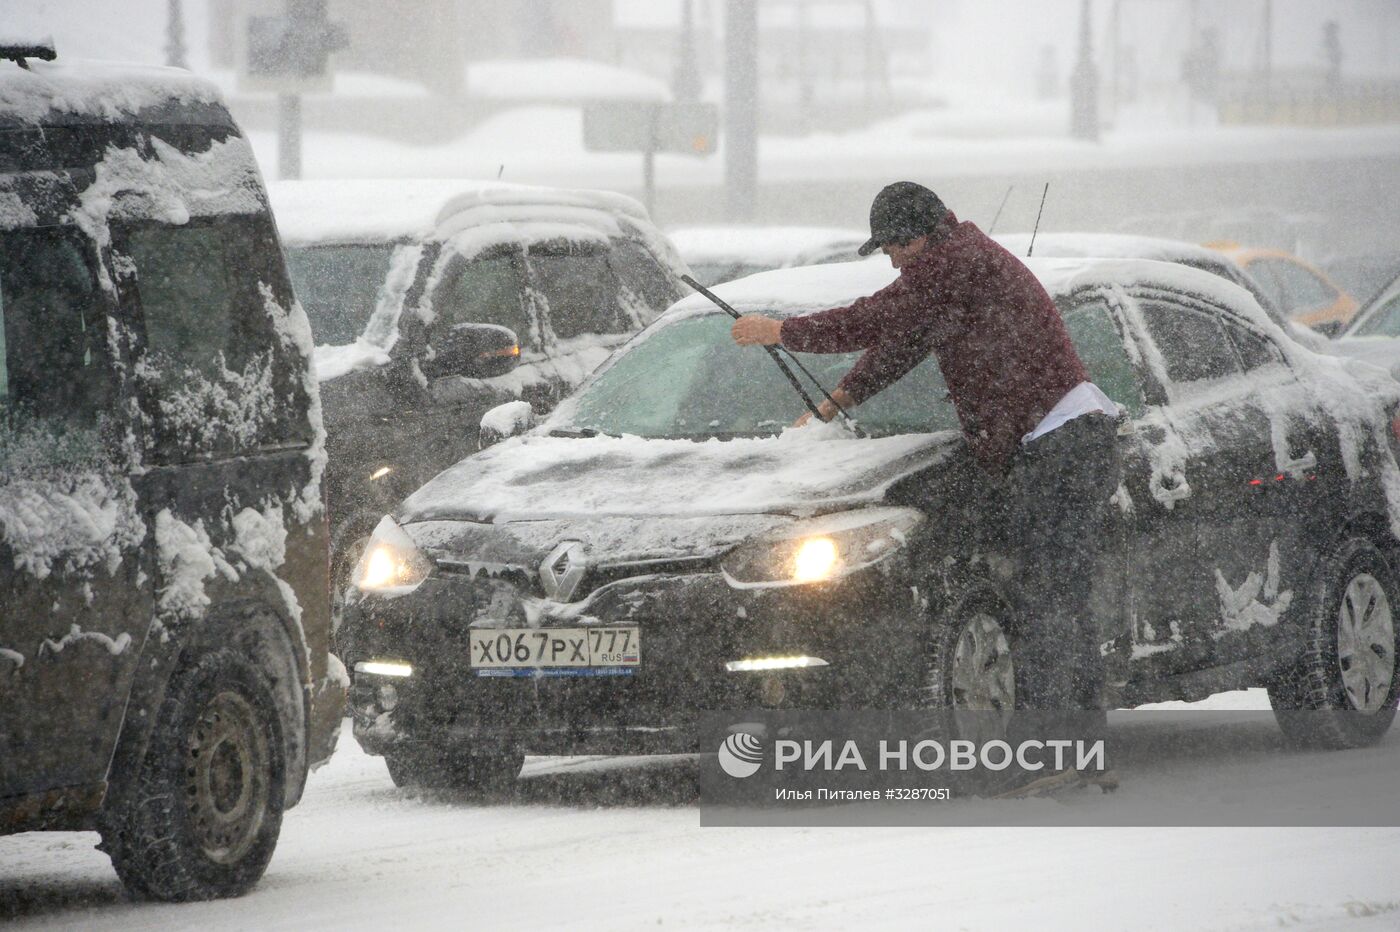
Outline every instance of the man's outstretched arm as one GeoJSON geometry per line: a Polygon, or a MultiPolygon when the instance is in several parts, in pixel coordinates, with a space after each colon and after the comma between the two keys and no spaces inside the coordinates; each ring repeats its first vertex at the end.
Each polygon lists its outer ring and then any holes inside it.
{"type": "Polygon", "coordinates": [[[799,352],[836,353],[867,349],[883,341],[892,331],[897,332],[906,316],[904,307],[911,297],[902,280],[897,280],[869,297],[859,299],[850,305],[781,321],[759,315],[746,315],[735,322],[730,331],[734,340],[741,345],[774,345],[781,342],[784,347],[799,352]]]}

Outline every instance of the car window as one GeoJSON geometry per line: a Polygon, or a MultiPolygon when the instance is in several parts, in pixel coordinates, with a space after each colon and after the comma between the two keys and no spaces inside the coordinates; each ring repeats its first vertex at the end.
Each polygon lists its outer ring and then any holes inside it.
{"type": "Polygon", "coordinates": [[[1091,380],[1116,403],[1126,409],[1130,416],[1139,416],[1144,409],[1143,393],[1138,374],[1131,361],[1107,306],[1099,301],[1070,310],[1065,316],[1066,327],[1091,380]]]}
{"type": "Polygon", "coordinates": [[[287,269],[296,295],[309,317],[315,342],[319,345],[341,345],[353,342],[360,336],[376,304],[387,277],[394,249],[391,244],[295,247],[286,250],[287,269]]]}
{"type": "Polygon", "coordinates": [[[1250,274],[1255,274],[1262,269],[1275,284],[1278,302],[1286,314],[1293,315],[1333,304],[1337,297],[1336,291],[1303,266],[1284,259],[1266,257],[1256,260],[1249,265],[1250,274]]]}
{"type": "Polygon", "coordinates": [[[117,229],[115,251],[132,269],[131,283],[143,324],[146,350],[137,374],[144,387],[143,396],[156,404],[156,457],[172,461],[231,454],[276,443],[309,441],[312,435],[304,379],[306,363],[288,332],[279,329],[284,306],[291,304],[281,255],[270,220],[265,216],[223,215],[176,225],[141,223],[117,229]]]}
{"type": "Polygon", "coordinates": [[[1393,337],[1400,336],[1400,292],[1397,292],[1391,299],[1369,315],[1366,320],[1359,325],[1353,335],[1362,336],[1384,336],[1393,337]]]}
{"type": "Polygon", "coordinates": [[[1281,362],[1282,358],[1276,347],[1269,341],[1229,321],[1222,321],[1222,325],[1239,355],[1244,371],[1248,371],[1281,362]]]}
{"type": "Polygon", "coordinates": [[[63,228],[12,231],[0,234],[0,317],[0,397],[7,414],[20,414],[44,421],[58,420],[83,426],[96,423],[99,413],[112,405],[112,384],[105,343],[107,322],[85,240],[76,230],[63,228]]]}
{"type": "Polygon", "coordinates": [[[1164,358],[1167,377],[1173,382],[1184,383],[1225,377],[1240,372],[1239,364],[1218,320],[1212,315],[1178,305],[1155,301],[1144,301],[1141,305],[1150,336],[1164,358]]]}
{"type": "Polygon", "coordinates": [[[604,252],[587,255],[565,255],[533,254],[529,257],[533,286],[547,304],[547,316],[556,337],[566,339],[589,333],[608,334],[628,332],[632,325],[620,311],[618,303],[618,284],[604,252]]]}
{"type": "Polygon", "coordinates": [[[639,322],[645,324],[680,297],[680,292],[674,283],[672,276],[650,252],[640,244],[627,240],[616,240],[613,245],[609,261],[619,283],[639,299],[649,313],[639,315],[639,322]]]}
{"type": "Polygon", "coordinates": [[[531,345],[533,331],[523,297],[518,259],[512,256],[498,256],[473,260],[464,264],[434,299],[434,307],[438,314],[437,323],[445,327],[466,323],[485,323],[507,327],[513,331],[522,345],[531,345]]]}
{"type": "Polygon", "coordinates": [[[125,246],[137,270],[137,283],[149,350],[154,357],[213,377],[224,368],[237,371],[247,359],[246,342],[235,339],[240,323],[239,249],[232,231],[220,225],[146,225],[130,230],[125,246]]]}

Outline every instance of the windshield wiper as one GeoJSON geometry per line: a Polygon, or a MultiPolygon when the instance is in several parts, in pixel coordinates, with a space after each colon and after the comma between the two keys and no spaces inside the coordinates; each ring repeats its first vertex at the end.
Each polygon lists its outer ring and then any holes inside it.
{"type": "MultiPolygon", "coordinates": [[[[791,371],[773,346],[764,346],[765,351],[778,367],[801,398],[812,415],[823,421],[817,406],[795,375],[791,371]]],[[[784,352],[839,413],[856,436],[864,439],[866,435],[849,414],[791,352],[783,348],[784,352]]],[[[735,309],[689,275],[680,275],[681,280],[715,304],[736,320],[741,316],[735,309]]]]}
{"type": "Polygon", "coordinates": [[[553,437],[576,439],[598,437],[601,432],[596,429],[587,427],[575,429],[556,429],[549,432],[548,436],[553,437]]]}

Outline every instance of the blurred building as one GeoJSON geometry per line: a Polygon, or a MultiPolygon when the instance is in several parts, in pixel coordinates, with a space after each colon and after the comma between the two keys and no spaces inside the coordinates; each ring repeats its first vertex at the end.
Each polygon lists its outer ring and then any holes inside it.
{"type": "MultiPolygon", "coordinates": [[[[562,57],[606,60],[612,57],[612,0],[414,0],[410,5],[377,0],[327,0],[328,18],[345,26],[351,45],[336,55],[336,68],[415,81],[439,95],[457,96],[465,92],[465,69],[467,61],[485,59],[562,57]]],[[[210,0],[210,61],[214,68],[234,68],[240,32],[249,16],[280,15],[286,8],[286,0],[210,0]]]]}

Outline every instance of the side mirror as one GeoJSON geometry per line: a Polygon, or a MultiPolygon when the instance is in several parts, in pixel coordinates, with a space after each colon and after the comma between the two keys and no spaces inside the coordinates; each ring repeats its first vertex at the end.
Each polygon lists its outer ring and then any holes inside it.
{"type": "Polygon", "coordinates": [[[433,342],[431,358],[425,357],[420,360],[420,367],[426,377],[437,378],[456,375],[471,378],[490,378],[510,373],[519,363],[520,351],[517,335],[509,328],[488,324],[465,323],[455,325],[433,342]]]}
{"type": "Polygon", "coordinates": [[[518,400],[499,405],[487,411],[481,419],[478,446],[482,449],[508,438],[525,432],[534,427],[536,418],[532,407],[528,401],[518,400]]]}

